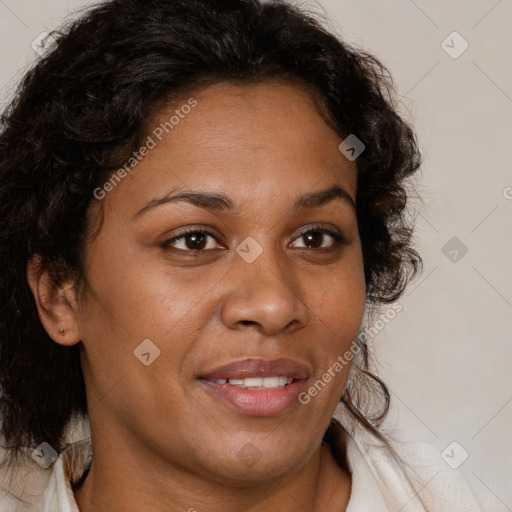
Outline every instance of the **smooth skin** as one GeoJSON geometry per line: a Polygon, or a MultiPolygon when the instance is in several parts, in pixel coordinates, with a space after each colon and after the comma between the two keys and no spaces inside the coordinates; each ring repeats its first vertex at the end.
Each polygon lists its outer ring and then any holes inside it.
{"type": "MultiPolygon", "coordinates": [[[[75,494],[80,511],[240,512],[344,511],[350,497],[351,475],[337,464],[322,438],[345,387],[349,364],[306,405],[297,402],[282,414],[265,417],[245,415],[208,390],[198,378],[227,363],[245,358],[292,359],[309,367],[308,387],[323,375],[357,338],[364,312],[366,294],[361,247],[354,204],[357,184],[355,163],[347,160],[337,148],[342,139],[323,121],[306,86],[274,81],[243,86],[219,82],[194,93],[198,105],[104,198],[90,209],[91,221],[96,219],[99,202],[104,211],[104,224],[85,250],[86,278],[84,289],[77,292],[73,282],[53,287],[46,271],[40,270],[36,256],[26,270],[43,326],[56,343],[67,345],[81,344],[94,456],[90,472],[75,494]],[[163,197],[185,191],[223,195],[232,203],[233,209],[207,209],[184,200],[155,203],[163,197]],[[299,197],[335,186],[346,191],[321,204],[296,210],[293,205],[299,197]],[[159,348],[161,355],[146,367],[133,352],[147,338],[159,348]],[[235,249],[249,236],[263,248],[263,253],[250,264],[235,249]],[[259,454],[252,466],[238,453],[245,448],[259,454]],[[202,234],[183,235],[188,228],[202,230],[202,234]],[[341,243],[323,229],[342,235],[341,243]]],[[[148,135],[189,98],[161,109],[149,125],[148,135]]]]}

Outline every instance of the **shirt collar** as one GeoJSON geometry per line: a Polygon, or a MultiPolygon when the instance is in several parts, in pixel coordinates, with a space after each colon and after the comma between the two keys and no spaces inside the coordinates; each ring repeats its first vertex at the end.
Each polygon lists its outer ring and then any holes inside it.
{"type": "Polygon", "coordinates": [[[46,489],[39,506],[36,512],[53,512],[57,510],[61,512],[79,512],[74,496],[72,485],[79,481],[86,471],[90,468],[92,461],[92,444],[89,438],[70,444],[65,450],[63,450],[54,464],[46,489]]]}

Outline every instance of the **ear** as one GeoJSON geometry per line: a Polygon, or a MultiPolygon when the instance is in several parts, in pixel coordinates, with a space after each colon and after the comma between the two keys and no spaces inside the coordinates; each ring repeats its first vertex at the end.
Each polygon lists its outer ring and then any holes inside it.
{"type": "Polygon", "coordinates": [[[27,280],[34,297],[39,317],[43,326],[50,337],[57,343],[66,346],[72,346],[80,341],[77,319],[77,304],[75,285],[71,282],[67,282],[60,286],[55,285],[47,270],[43,268],[42,259],[39,254],[34,254],[27,265],[27,280]]]}

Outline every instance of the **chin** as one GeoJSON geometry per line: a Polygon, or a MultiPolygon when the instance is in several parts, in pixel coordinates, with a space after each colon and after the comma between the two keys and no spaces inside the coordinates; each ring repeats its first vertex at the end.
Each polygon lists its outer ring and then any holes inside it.
{"type": "Polygon", "coordinates": [[[282,441],[279,446],[270,445],[262,440],[240,442],[231,440],[225,453],[213,454],[209,462],[218,461],[212,469],[217,476],[216,480],[234,487],[245,487],[275,481],[286,477],[298,471],[305,466],[315,451],[315,446],[312,442],[309,449],[304,440],[293,443],[282,441]]]}

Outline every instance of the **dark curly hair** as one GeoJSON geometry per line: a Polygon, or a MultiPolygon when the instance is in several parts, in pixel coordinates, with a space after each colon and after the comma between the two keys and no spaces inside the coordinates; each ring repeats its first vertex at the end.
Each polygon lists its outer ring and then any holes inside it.
{"type": "MultiPolygon", "coordinates": [[[[87,417],[85,387],[80,361],[80,344],[67,348],[52,341],[41,324],[26,276],[27,262],[37,253],[57,285],[71,278],[79,284],[84,275],[84,250],[91,229],[86,220],[90,206],[98,203],[93,192],[127,161],[146,135],[147,122],[158,109],[182,95],[221,81],[243,85],[278,79],[307,85],[328,125],[342,138],[354,133],[367,147],[357,160],[357,216],[363,254],[368,304],[375,309],[400,297],[409,279],[421,268],[421,259],[411,246],[412,224],[406,213],[407,185],[411,176],[421,165],[415,134],[399,114],[392,80],[386,68],[371,54],[349,46],[325,29],[315,16],[284,1],[239,0],[109,0],[81,13],[80,17],[51,34],[57,43],[26,73],[13,100],[0,117],[0,403],[1,431],[7,449],[17,456],[23,447],[34,447],[44,441],[62,451],[66,427],[75,415],[87,417]]],[[[366,339],[360,335],[356,375],[341,399],[354,418],[380,437],[379,426],[389,407],[389,394],[385,385],[370,372],[366,339]],[[370,412],[371,397],[380,396],[380,407],[370,412]]]]}

